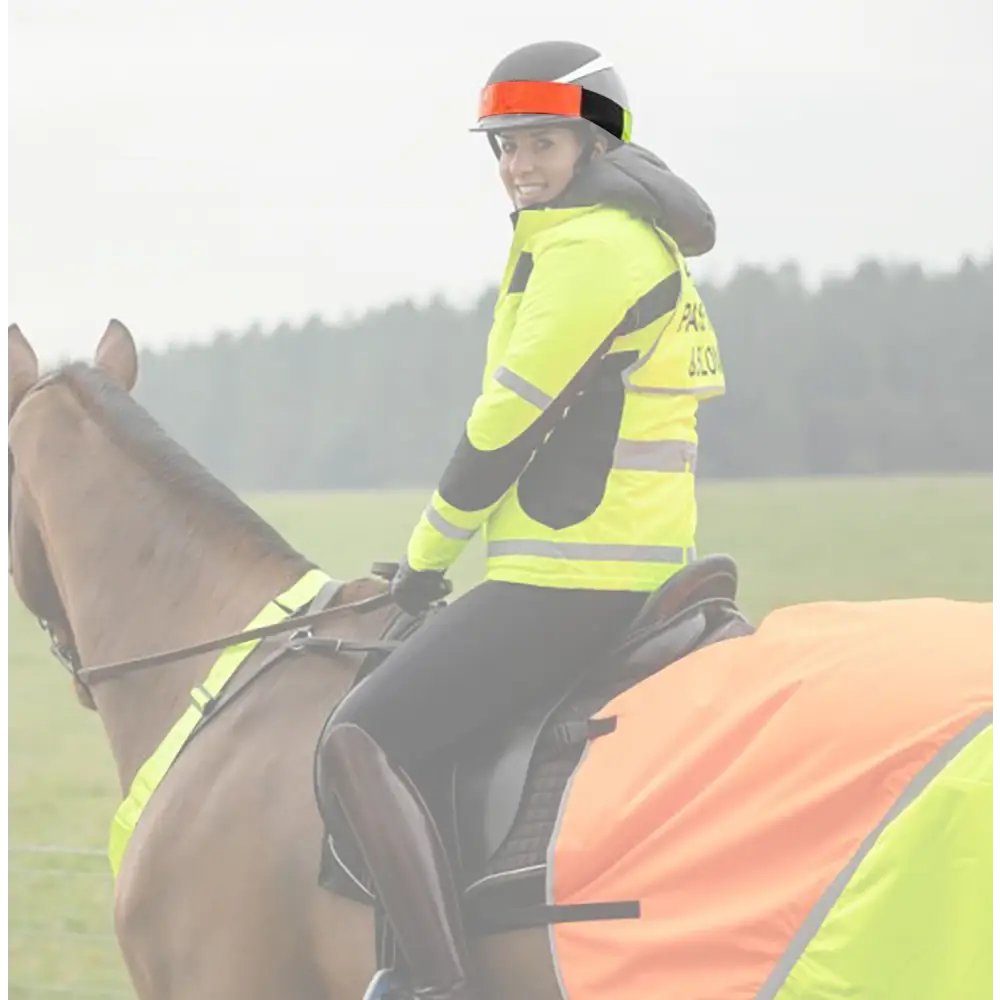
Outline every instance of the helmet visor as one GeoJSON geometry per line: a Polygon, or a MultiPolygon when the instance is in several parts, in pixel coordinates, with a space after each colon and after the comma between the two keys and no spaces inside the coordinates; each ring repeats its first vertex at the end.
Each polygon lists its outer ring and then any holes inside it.
{"type": "Polygon", "coordinates": [[[581,117],[583,88],[575,85],[545,81],[505,81],[490,85],[483,90],[480,98],[479,119],[515,114],[542,114],[581,117]]]}
{"type": "Polygon", "coordinates": [[[614,101],[574,84],[545,81],[503,81],[488,86],[481,92],[478,125],[471,131],[486,131],[531,126],[541,127],[554,121],[572,119],[589,121],[603,128],[616,138],[628,142],[631,122],[629,113],[614,101]]]}

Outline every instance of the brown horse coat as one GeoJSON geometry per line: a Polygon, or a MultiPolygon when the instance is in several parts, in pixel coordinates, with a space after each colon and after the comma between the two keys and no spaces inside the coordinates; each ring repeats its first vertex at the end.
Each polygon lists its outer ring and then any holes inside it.
{"type": "MultiPolygon", "coordinates": [[[[139,1000],[355,1000],[375,970],[371,910],[317,887],[322,828],[312,789],[313,749],[325,717],[351,681],[359,658],[304,655],[283,662],[209,724],[182,753],[148,804],[129,845],[116,887],[115,923],[122,951],[139,1000]]],[[[137,355],[130,333],[113,320],[99,344],[93,369],[78,364],[40,382],[36,354],[16,327],[9,329],[9,445],[12,458],[10,558],[14,583],[27,608],[50,623],[64,645],[73,642],[84,665],[107,663],[206,641],[244,628],[265,603],[303,574],[311,564],[183,451],[128,396],[137,376],[137,355]]],[[[77,690],[83,702],[96,708],[107,732],[124,795],[137,771],[187,705],[190,690],[208,674],[215,652],[77,690]]],[[[477,950],[484,997],[558,998],[545,931],[491,937],[477,950]]],[[[340,637],[374,637],[385,624],[384,615],[346,615],[330,625],[340,637]]],[[[346,586],[340,599],[350,602],[383,585],[366,581],[346,586]]]]}

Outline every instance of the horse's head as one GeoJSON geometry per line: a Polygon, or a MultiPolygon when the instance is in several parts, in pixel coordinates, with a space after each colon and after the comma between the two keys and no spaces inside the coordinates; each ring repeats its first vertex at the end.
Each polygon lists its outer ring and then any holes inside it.
{"type": "MultiPolygon", "coordinates": [[[[8,517],[9,573],[19,596],[26,608],[40,620],[53,640],[53,649],[74,675],[79,664],[58,575],[49,554],[45,526],[31,480],[31,472],[42,458],[57,462],[67,446],[58,436],[59,423],[46,418],[59,383],[58,375],[41,375],[36,353],[17,325],[8,328],[8,384],[9,464],[8,517]]],[[[96,349],[93,365],[127,393],[135,386],[138,370],[138,358],[133,338],[124,325],[112,319],[96,349]]],[[[77,680],[75,686],[80,701],[89,708],[94,707],[89,691],[77,680]]]]}

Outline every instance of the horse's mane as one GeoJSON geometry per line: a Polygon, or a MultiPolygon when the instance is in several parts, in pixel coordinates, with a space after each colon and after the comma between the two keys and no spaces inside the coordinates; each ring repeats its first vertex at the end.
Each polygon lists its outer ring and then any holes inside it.
{"type": "Polygon", "coordinates": [[[78,361],[61,366],[51,374],[50,380],[64,385],[80,405],[104,430],[108,438],[170,494],[195,506],[198,510],[247,536],[270,553],[292,561],[308,563],[277,531],[204,467],[186,450],[169,436],[153,417],[125,391],[99,370],[78,361]]]}

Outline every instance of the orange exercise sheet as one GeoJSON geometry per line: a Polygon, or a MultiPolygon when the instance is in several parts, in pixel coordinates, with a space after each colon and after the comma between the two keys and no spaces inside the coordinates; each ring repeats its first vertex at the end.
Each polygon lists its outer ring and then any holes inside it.
{"type": "Polygon", "coordinates": [[[640,919],[559,924],[551,928],[553,950],[568,1000],[633,1000],[642,996],[686,1000],[755,998],[817,901],[941,748],[992,710],[992,604],[921,599],[867,603],[818,603],[789,607],[767,616],[756,634],[702,649],[614,699],[600,715],[618,717],[617,730],[591,742],[567,793],[554,843],[549,902],[563,904],[638,899],[640,919]]]}

